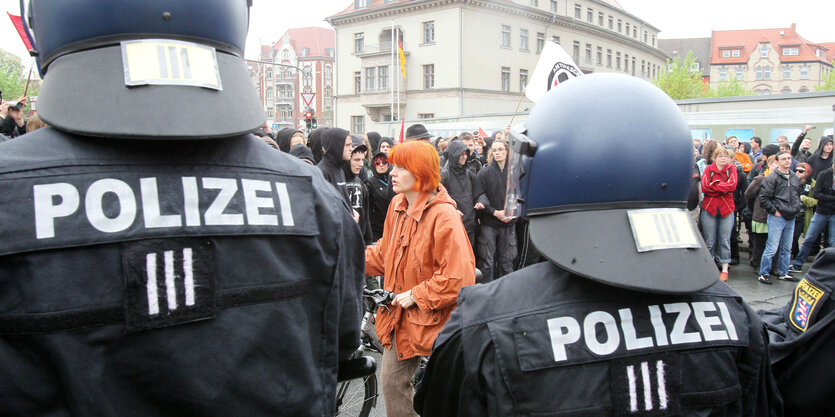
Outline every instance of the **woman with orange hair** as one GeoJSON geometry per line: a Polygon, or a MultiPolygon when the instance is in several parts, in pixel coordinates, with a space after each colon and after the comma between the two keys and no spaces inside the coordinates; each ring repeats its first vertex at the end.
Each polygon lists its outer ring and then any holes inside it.
{"type": "Polygon", "coordinates": [[[468,237],[455,204],[440,182],[439,161],[438,152],[429,144],[417,140],[397,145],[390,152],[389,161],[392,166],[391,179],[393,190],[397,193],[388,208],[382,237],[377,244],[366,248],[366,276],[384,275],[384,289],[397,293],[389,310],[381,308],[377,313],[376,330],[385,349],[381,367],[381,383],[388,416],[415,416],[412,406],[413,391],[410,381],[420,362],[420,356],[428,356],[435,339],[457,305],[457,296],[460,288],[475,283],[475,261],[468,237]]]}

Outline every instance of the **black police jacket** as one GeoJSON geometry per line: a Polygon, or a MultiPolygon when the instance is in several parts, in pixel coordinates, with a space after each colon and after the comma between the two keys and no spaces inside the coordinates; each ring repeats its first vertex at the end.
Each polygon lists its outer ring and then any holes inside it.
{"type": "Polygon", "coordinates": [[[733,291],[721,282],[692,295],[662,295],[636,292],[604,285],[573,275],[546,261],[515,272],[489,284],[466,287],[459,294],[458,307],[435,343],[426,372],[415,398],[415,409],[425,416],[583,416],[618,415],[751,416],[780,415],[780,399],[770,371],[766,339],[760,319],[733,291]]]}
{"type": "Polygon", "coordinates": [[[46,128],[0,146],[0,290],[0,415],[100,416],[218,416],[333,415],[338,360],[347,358],[359,344],[360,290],[364,269],[362,240],[345,202],[314,167],[272,149],[252,135],[215,140],[153,141],[84,138],[46,128]]]}
{"type": "Polygon", "coordinates": [[[821,416],[832,415],[832,399],[835,395],[835,386],[832,382],[832,371],[835,367],[835,357],[832,352],[835,347],[835,300],[832,295],[835,288],[835,248],[827,248],[819,253],[809,271],[797,285],[792,297],[785,306],[774,310],[759,312],[767,328],[771,343],[769,348],[773,371],[783,398],[785,414],[789,416],[821,416]]]}

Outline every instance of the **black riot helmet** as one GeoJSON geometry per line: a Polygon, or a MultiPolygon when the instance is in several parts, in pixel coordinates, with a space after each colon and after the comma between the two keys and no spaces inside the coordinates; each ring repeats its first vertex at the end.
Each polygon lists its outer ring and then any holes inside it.
{"type": "Polygon", "coordinates": [[[72,133],[105,137],[155,139],[180,139],[226,137],[254,131],[264,123],[265,116],[249,77],[243,54],[248,25],[250,0],[30,0],[27,16],[38,55],[39,68],[44,78],[38,101],[40,117],[55,128],[72,133]]]}
{"type": "Polygon", "coordinates": [[[691,293],[705,288],[717,281],[716,268],[685,207],[692,179],[692,143],[687,125],[676,105],[666,94],[648,82],[622,74],[593,74],[572,79],[551,90],[536,104],[523,128],[511,130],[506,214],[529,218],[530,239],[539,251],[552,262],[578,275],[615,286],[660,293],[691,293]]]}

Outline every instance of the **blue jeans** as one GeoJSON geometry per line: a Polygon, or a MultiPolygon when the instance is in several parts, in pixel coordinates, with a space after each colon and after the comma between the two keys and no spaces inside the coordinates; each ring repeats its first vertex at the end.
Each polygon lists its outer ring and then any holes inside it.
{"type": "Polygon", "coordinates": [[[712,215],[705,210],[701,210],[700,218],[702,226],[703,237],[710,253],[713,257],[723,264],[730,263],[731,258],[730,241],[731,234],[734,222],[734,215],[730,214],[724,218],[712,215]]]}
{"type": "Polygon", "coordinates": [[[791,243],[795,223],[794,219],[788,220],[769,213],[767,221],[768,229],[768,236],[765,248],[760,265],[760,275],[769,275],[774,257],[776,253],[778,257],[778,275],[787,275],[790,262],[791,250],[791,243]],[[777,253],[779,246],[779,255],[777,253]]]}
{"type": "Polygon", "coordinates": [[[797,256],[792,264],[799,269],[806,260],[813,246],[817,240],[819,235],[828,223],[829,236],[828,239],[828,246],[831,247],[835,246],[835,214],[829,215],[824,215],[816,213],[813,216],[802,245],[797,256]]]}

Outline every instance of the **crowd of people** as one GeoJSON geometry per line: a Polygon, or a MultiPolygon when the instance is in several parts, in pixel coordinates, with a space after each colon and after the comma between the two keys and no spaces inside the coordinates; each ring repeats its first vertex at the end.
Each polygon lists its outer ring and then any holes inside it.
{"type": "Polygon", "coordinates": [[[807,124],[792,144],[785,135],[777,138],[777,143],[763,145],[761,138],[755,136],[748,142],[741,142],[736,136],[730,136],[723,143],[712,138],[703,142],[694,138],[694,180],[688,207],[694,215],[706,244],[720,271],[719,279],[727,282],[729,266],[739,264],[740,231],[744,224],[748,237],[749,262],[756,270],[759,283],[772,284],[771,276],[788,281],[799,281],[792,273],[800,273],[804,263],[812,253],[835,244],[835,211],[835,191],[832,187],[833,175],[833,140],[831,136],[822,136],[816,149],[812,150],[812,139],[806,136],[815,127],[807,124]]]}
{"type": "MultiPolygon", "coordinates": [[[[499,130],[488,136],[478,131],[466,131],[452,137],[432,137],[423,124],[414,124],[405,130],[406,141],[421,141],[431,145],[438,155],[440,182],[455,203],[485,283],[518,269],[519,263],[516,220],[505,216],[504,210],[509,149],[504,136],[507,130],[499,130]]],[[[266,143],[278,150],[289,153],[319,167],[327,180],[333,184],[353,210],[366,244],[371,245],[381,238],[389,204],[396,194],[392,188],[389,155],[395,144],[392,138],[382,136],[376,132],[356,135],[342,129],[324,127],[313,130],[307,138],[301,131],[287,128],[274,132],[265,124],[256,134],[266,143]]]]}

